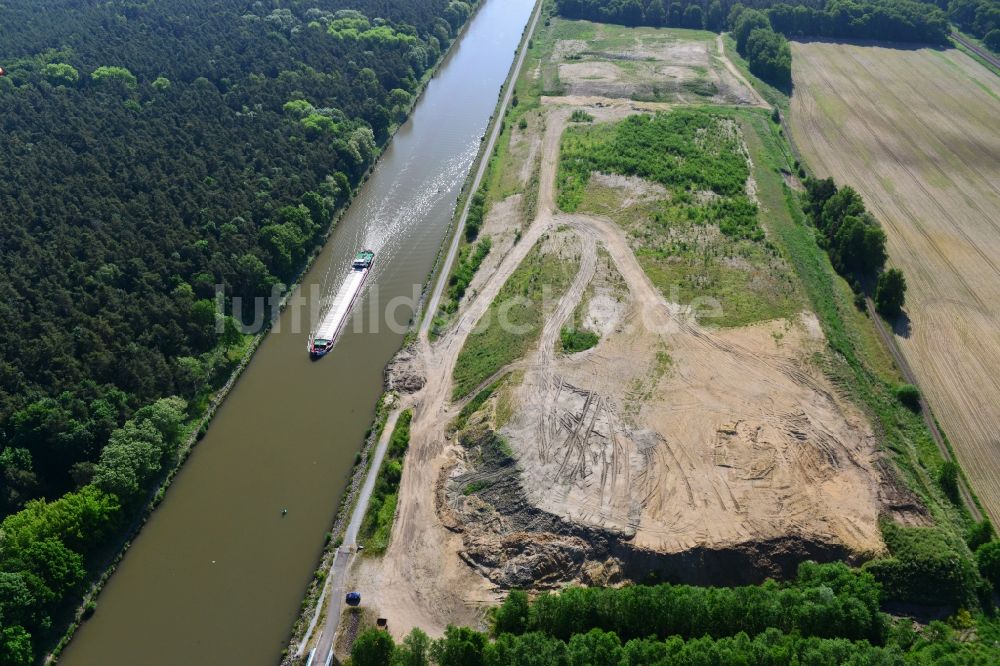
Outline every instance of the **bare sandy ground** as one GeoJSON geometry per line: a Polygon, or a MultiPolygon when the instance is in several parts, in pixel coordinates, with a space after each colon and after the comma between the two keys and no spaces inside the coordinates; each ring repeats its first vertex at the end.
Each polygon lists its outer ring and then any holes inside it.
{"type": "Polygon", "coordinates": [[[841,44],[793,43],[794,92],[791,117],[794,140],[816,173],[855,187],[887,231],[890,262],[904,270],[908,285],[906,313],[909,320],[897,326],[897,339],[991,519],[1000,519],[1000,263],[1000,80],[959,50],[906,50],[841,44]]]}
{"type": "MultiPolygon", "coordinates": [[[[679,38],[673,33],[656,34],[647,30],[635,31],[634,43],[629,47],[602,51],[581,40],[560,40],[553,47],[552,61],[556,63],[559,81],[567,95],[685,103],[710,101],[726,104],[756,104],[759,98],[735,68],[731,67],[723,55],[720,42],[711,39],[679,38]]],[[[599,32],[605,28],[597,26],[599,32]]]]}
{"type": "MultiPolygon", "coordinates": [[[[813,316],[721,332],[702,329],[679,306],[666,302],[640,268],[622,230],[607,218],[556,212],[554,190],[560,139],[570,108],[549,109],[542,142],[538,213],[519,241],[499,253],[460,310],[455,324],[433,345],[422,339],[413,369],[426,375],[424,389],[403,399],[416,407],[391,546],[381,559],[364,559],[352,573],[353,584],[399,637],[415,626],[440,635],[447,624],[477,624],[502,593],[476,564],[472,546],[492,548],[491,557],[503,557],[510,538],[533,540],[543,550],[562,537],[541,533],[525,536],[506,533],[505,520],[464,522],[461,503],[441,498],[449,476],[463,465],[461,448],[447,437],[446,428],[461,407],[450,402],[452,370],[465,339],[514,270],[544,234],[576,234],[580,243],[579,272],[547,320],[537,349],[519,364],[521,380],[508,391],[514,415],[502,430],[514,451],[523,490],[533,508],[555,519],[610,535],[640,552],[676,553],[787,538],[832,545],[846,552],[876,552],[884,549],[876,523],[881,506],[874,437],[862,416],[839,397],[808,358],[824,344],[813,316]],[[608,323],[598,347],[571,357],[555,352],[559,332],[602,267],[602,252],[618,271],[624,305],[606,311],[622,319],[608,323]]],[[[596,116],[619,116],[632,112],[629,108],[587,108],[596,116]]],[[[508,211],[487,222],[520,221],[508,211]]],[[[573,578],[575,573],[558,571],[557,579],[573,578]]],[[[598,580],[592,572],[579,579],[598,580]]]]}

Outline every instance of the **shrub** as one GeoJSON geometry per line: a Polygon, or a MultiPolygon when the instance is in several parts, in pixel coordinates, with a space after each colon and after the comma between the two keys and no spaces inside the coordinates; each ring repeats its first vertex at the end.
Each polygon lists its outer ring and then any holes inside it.
{"type": "Polygon", "coordinates": [[[983,545],[991,541],[994,535],[994,531],[989,517],[974,524],[968,531],[966,537],[966,542],[971,551],[975,551],[983,545]]]}
{"type": "Polygon", "coordinates": [[[485,214],[486,195],[484,189],[480,188],[473,196],[468,213],[465,230],[466,241],[470,243],[477,239],[485,214]]]}
{"type": "Polygon", "coordinates": [[[895,390],[895,394],[898,401],[908,408],[916,412],[920,410],[920,405],[921,395],[918,388],[910,384],[904,384],[899,386],[895,390]]]}
{"type": "Polygon", "coordinates": [[[572,327],[565,327],[561,330],[560,337],[562,350],[567,353],[574,353],[595,347],[599,340],[599,335],[593,331],[572,327]]]}
{"type": "Polygon", "coordinates": [[[899,316],[905,301],[905,294],[907,287],[905,279],[901,270],[893,268],[880,274],[877,283],[875,299],[878,311],[888,319],[893,319],[899,316]]]}
{"type": "Polygon", "coordinates": [[[992,541],[978,548],[976,555],[976,560],[979,571],[983,577],[987,579],[993,586],[995,590],[1000,590],[1000,541],[992,541]]]}
{"type": "Polygon", "coordinates": [[[951,461],[944,461],[939,470],[937,478],[939,484],[942,489],[953,501],[957,501],[959,497],[958,486],[958,475],[959,469],[957,464],[951,461]]]}

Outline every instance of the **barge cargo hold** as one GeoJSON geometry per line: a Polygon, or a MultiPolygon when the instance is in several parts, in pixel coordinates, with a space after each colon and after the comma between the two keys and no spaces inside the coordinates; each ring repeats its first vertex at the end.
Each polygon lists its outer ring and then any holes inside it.
{"type": "Polygon", "coordinates": [[[338,338],[362,289],[374,259],[374,252],[370,250],[363,250],[356,255],[352,263],[350,272],[336,295],[330,308],[319,327],[310,339],[308,347],[309,354],[312,359],[317,359],[323,356],[332,349],[338,338]]]}

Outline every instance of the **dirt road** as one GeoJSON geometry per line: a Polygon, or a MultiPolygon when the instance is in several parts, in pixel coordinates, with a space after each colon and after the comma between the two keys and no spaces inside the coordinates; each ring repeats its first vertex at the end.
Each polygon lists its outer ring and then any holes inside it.
{"type": "MultiPolygon", "coordinates": [[[[504,123],[498,119],[493,125],[474,178],[470,185],[462,212],[457,222],[455,232],[435,286],[424,313],[424,317],[420,324],[419,335],[425,338],[434,319],[453,264],[458,252],[472,201],[472,196],[478,189],[488,166],[497,140],[502,132],[504,123]]],[[[523,41],[516,62],[512,70],[505,93],[497,112],[502,119],[510,103],[520,72],[529,49],[523,41]]],[[[535,30],[543,3],[539,0],[531,20],[525,31],[525,35],[533,35],[535,30]]]]}
{"type": "Polygon", "coordinates": [[[722,34],[717,35],[717,46],[719,55],[728,71],[742,83],[753,96],[755,100],[755,106],[768,109],[771,108],[754,86],[752,86],[746,78],[731,61],[726,52],[722,34]]]}
{"type": "Polygon", "coordinates": [[[398,407],[390,413],[372,456],[370,468],[358,497],[341,546],[337,550],[327,578],[327,585],[317,606],[316,615],[300,646],[299,654],[302,654],[309,641],[318,618],[325,606],[326,616],[321,632],[316,642],[314,663],[325,664],[332,651],[340,621],[345,596],[347,591],[345,587],[346,573],[357,552],[357,536],[369,505],[372,493],[394,429],[401,411],[398,407]]]}

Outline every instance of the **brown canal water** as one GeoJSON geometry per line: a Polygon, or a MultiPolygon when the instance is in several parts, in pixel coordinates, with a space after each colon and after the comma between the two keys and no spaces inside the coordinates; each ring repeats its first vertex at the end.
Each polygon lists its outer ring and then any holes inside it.
{"type": "Polygon", "coordinates": [[[198,445],[98,599],[97,612],[80,629],[59,660],[68,666],[228,664],[274,664],[278,661],[334,515],[381,390],[383,368],[400,344],[414,304],[397,300],[419,294],[448,228],[459,191],[473,162],[535,0],[486,0],[398,133],[302,283],[301,294],[309,305],[286,309],[198,445]],[[345,274],[353,253],[365,246],[376,251],[375,263],[365,287],[364,299],[332,353],[312,363],[306,354],[312,304],[328,302],[345,274]]]}

